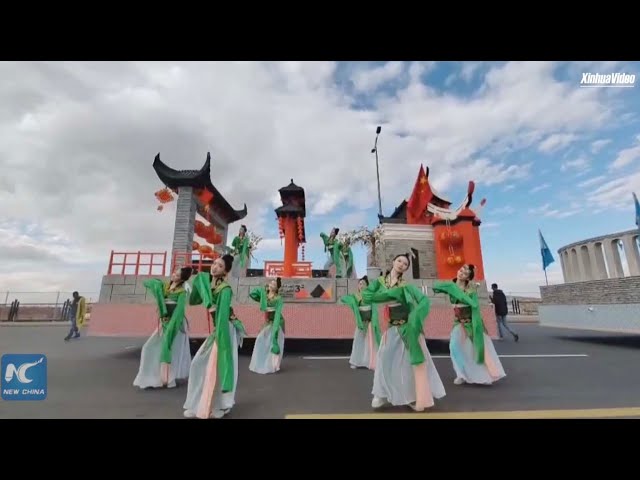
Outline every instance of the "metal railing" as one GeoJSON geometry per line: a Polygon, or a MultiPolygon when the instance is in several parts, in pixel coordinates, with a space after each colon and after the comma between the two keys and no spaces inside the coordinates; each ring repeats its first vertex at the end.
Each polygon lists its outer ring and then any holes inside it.
{"type": "Polygon", "coordinates": [[[160,275],[164,276],[166,271],[167,256],[167,252],[116,252],[112,250],[111,252],[108,270],[108,275],[160,275]],[[154,271],[154,267],[161,267],[161,272],[154,271]]]}
{"type": "MultiPolygon", "coordinates": [[[[68,320],[68,314],[72,299],[72,292],[20,292],[6,291],[0,293],[0,322],[35,321],[55,322],[68,320]]],[[[92,302],[96,301],[99,296],[99,292],[80,292],[81,295],[85,297],[87,304],[87,311],[90,312],[92,302]]]]}

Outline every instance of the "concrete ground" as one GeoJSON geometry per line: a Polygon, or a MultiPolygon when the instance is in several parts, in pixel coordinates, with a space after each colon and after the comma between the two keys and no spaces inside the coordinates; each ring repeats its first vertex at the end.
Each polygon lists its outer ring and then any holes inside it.
{"type": "MultiPolygon", "coordinates": [[[[240,373],[236,406],[227,418],[391,418],[395,417],[424,418],[571,418],[640,417],[640,384],[637,380],[637,367],[640,363],[640,337],[550,329],[524,323],[514,325],[520,335],[520,343],[510,339],[494,342],[508,376],[493,386],[455,386],[446,342],[429,342],[429,347],[448,394],[426,413],[417,414],[405,408],[392,408],[374,412],[370,407],[373,372],[349,369],[350,342],[314,342],[286,341],[282,371],[274,375],[258,375],[248,371],[252,342],[246,341],[240,356],[240,373]]],[[[0,328],[0,353],[42,353],[48,357],[48,398],[43,401],[0,401],[0,418],[181,418],[186,389],[184,384],[175,389],[140,391],[131,385],[137,371],[141,346],[145,339],[99,338],[85,337],[67,342],[62,341],[68,329],[60,326],[24,326],[0,328]]]]}

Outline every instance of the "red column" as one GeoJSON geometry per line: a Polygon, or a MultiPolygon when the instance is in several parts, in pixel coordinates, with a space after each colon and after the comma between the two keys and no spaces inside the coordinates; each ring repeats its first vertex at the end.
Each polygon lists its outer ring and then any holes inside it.
{"type": "Polygon", "coordinates": [[[297,223],[295,218],[289,217],[284,218],[284,233],[285,237],[284,248],[284,257],[283,276],[288,278],[292,277],[294,273],[293,264],[298,261],[298,242],[297,223]]]}
{"type": "Polygon", "coordinates": [[[456,226],[463,237],[463,247],[464,263],[469,264],[474,264],[475,268],[475,274],[474,279],[478,281],[484,280],[484,270],[480,240],[479,230],[478,226],[474,226],[471,218],[462,219],[456,226]]]}

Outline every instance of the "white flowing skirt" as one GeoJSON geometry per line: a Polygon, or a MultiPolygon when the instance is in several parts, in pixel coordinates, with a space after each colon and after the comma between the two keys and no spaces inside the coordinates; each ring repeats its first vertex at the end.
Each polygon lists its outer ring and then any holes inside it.
{"type": "Polygon", "coordinates": [[[271,337],[274,326],[270,323],[263,327],[256,339],[251,359],[249,368],[252,372],[260,374],[270,374],[279,371],[283,357],[285,338],[282,328],[280,330],[278,336],[278,343],[280,350],[280,354],[276,355],[271,352],[271,337]]]}
{"type": "MultiPolygon", "coordinates": [[[[142,389],[149,388],[158,388],[163,386],[161,371],[162,330],[159,326],[145,343],[142,348],[140,364],[138,372],[133,382],[133,385],[142,389]]],[[[176,380],[188,378],[191,360],[191,356],[187,321],[185,319],[182,328],[178,330],[173,342],[172,349],[172,362],[169,368],[169,381],[166,387],[171,388],[176,387],[176,380]]]]}
{"type": "Polygon", "coordinates": [[[231,392],[221,393],[221,382],[217,373],[217,358],[211,358],[214,347],[217,356],[217,346],[215,341],[205,340],[191,362],[187,392],[187,397],[183,407],[185,411],[185,416],[194,417],[200,413],[209,417],[220,416],[223,411],[231,410],[235,403],[235,395],[237,387],[238,373],[238,338],[233,324],[229,323],[234,374],[234,385],[231,392]],[[215,368],[215,384],[211,385],[211,377],[207,375],[209,368],[215,368]],[[209,403],[212,394],[213,399],[209,403]]]}
{"type": "Polygon", "coordinates": [[[425,356],[425,362],[419,366],[411,366],[409,353],[398,331],[398,327],[390,326],[383,336],[378,352],[372,394],[376,397],[396,406],[410,405],[417,402],[419,393],[424,394],[425,407],[434,406],[434,399],[439,399],[446,395],[445,389],[426,344],[424,336],[420,335],[419,341],[425,356]]]}
{"type": "Polygon", "coordinates": [[[375,369],[377,352],[377,345],[376,345],[371,322],[365,322],[366,327],[365,331],[362,331],[356,327],[353,341],[351,354],[349,362],[352,367],[357,368],[367,368],[373,370],[375,369]]]}
{"type": "Polygon", "coordinates": [[[456,324],[452,330],[450,338],[450,355],[457,379],[462,379],[465,383],[478,384],[491,384],[506,376],[505,372],[490,337],[484,333],[484,349],[485,361],[482,365],[475,362],[474,355],[474,349],[472,341],[467,335],[462,325],[456,324]]]}

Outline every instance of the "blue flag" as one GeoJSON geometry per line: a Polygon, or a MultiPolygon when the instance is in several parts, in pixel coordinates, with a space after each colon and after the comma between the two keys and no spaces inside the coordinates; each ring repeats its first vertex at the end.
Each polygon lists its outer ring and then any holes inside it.
{"type": "Polygon", "coordinates": [[[635,222],[638,228],[640,228],[640,204],[637,197],[635,193],[632,193],[634,198],[635,208],[635,222]]]}
{"type": "Polygon", "coordinates": [[[552,263],[555,261],[552,254],[545,241],[539,229],[540,247],[541,251],[543,267],[544,271],[552,263]]]}

